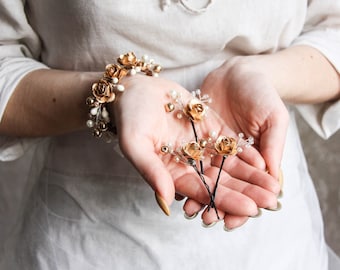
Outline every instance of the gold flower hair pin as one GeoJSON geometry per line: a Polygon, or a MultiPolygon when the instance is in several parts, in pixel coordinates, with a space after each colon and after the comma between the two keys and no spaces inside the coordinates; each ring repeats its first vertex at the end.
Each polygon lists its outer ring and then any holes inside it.
{"type": "Polygon", "coordinates": [[[190,141],[190,142],[182,144],[181,146],[176,149],[170,143],[161,147],[161,153],[166,154],[170,154],[174,156],[176,162],[180,162],[184,164],[188,165],[194,168],[195,172],[197,173],[205,187],[208,193],[210,200],[209,205],[209,209],[211,208],[215,209],[216,214],[219,220],[219,216],[215,204],[213,194],[210,190],[210,188],[206,181],[202,172],[198,168],[196,162],[200,162],[204,159],[205,147],[198,142],[194,141],[190,141]]]}
{"type": "Polygon", "coordinates": [[[238,139],[221,135],[217,137],[217,133],[213,131],[209,132],[209,136],[208,139],[199,139],[195,124],[196,123],[205,119],[209,108],[206,104],[211,102],[211,98],[207,95],[201,95],[201,90],[192,91],[192,98],[185,104],[183,103],[181,94],[175,90],[170,90],[169,95],[172,101],[165,105],[166,112],[173,112],[177,107],[176,116],[178,119],[187,118],[191,123],[194,134],[195,140],[187,143],[184,143],[176,149],[170,143],[161,147],[161,152],[164,154],[170,154],[174,156],[176,161],[193,167],[196,172],[199,176],[207,191],[210,199],[209,208],[214,208],[217,216],[219,218],[217,210],[214,202],[221,173],[225,160],[229,156],[233,156],[243,151],[243,147],[250,147],[254,142],[252,136],[245,140],[243,133],[238,134],[238,139]],[[203,160],[206,153],[211,156],[218,155],[222,155],[222,160],[213,191],[212,193],[204,177],[203,160]],[[200,171],[197,166],[197,162],[200,162],[200,171]]]}
{"type": "MultiPolygon", "coordinates": [[[[176,115],[177,119],[182,119],[184,115],[190,121],[193,130],[196,143],[199,143],[197,131],[194,123],[204,120],[207,115],[209,108],[206,103],[211,103],[211,98],[207,95],[201,95],[200,88],[192,92],[192,98],[185,104],[183,103],[181,94],[175,90],[170,90],[169,95],[172,101],[166,104],[165,107],[166,112],[171,112],[175,110],[177,105],[178,109],[176,115]]],[[[204,162],[200,161],[200,170],[203,175],[204,172],[203,163],[204,162]]]]}
{"type": "Polygon", "coordinates": [[[238,135],[238,139],[237,139],[230,137],[220,135],[213,144],[213,154],[222,156],[222,159],[215,185],[213,192],[213,197],[217,196],[216,195],[218,185],[220,178],[221,172],[225,161],[228,156],[234,156],[238,154],[239,153],[243,152],[243,147],[249,148],[250,146],[254,144],[254,138],[249,136],[246,140],[243,133],[239,133],[238,135]]]}

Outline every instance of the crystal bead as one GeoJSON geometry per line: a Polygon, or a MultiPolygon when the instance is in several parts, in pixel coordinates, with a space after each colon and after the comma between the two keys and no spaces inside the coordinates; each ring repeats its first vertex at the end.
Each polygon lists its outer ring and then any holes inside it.
{"type": "Polygon", "coordinates": [[[105,119],[109,118],[109,114],[105,107],[104,107],[102,111],[102,117],[105,119]]]}

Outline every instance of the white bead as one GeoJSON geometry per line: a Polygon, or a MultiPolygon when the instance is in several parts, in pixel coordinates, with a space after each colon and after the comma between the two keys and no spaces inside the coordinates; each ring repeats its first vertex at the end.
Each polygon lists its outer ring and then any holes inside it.
{"type": "Polygon", "coordinates": [[[137,71],[135,69],[131,69],[130,72],[131,77],[132,76],[136,75],[137,71]]]}
{"type": "Polygon", "coordinates": [[[209,134],[210,138],[215,139],[217,136],[217,132],[215,131],[210,131],[209,134]]]}
{"type": "Polygon", "coordinates": [[[183,114],[180,112],[179,113],[178,112],[176,116],[178,119],[182,119],[183,118],[183,114]]]}
{"type": "Polygon", "coordinates": [[[148,60],[149,56],[148,58],[148,55],[144,55],[143,54],[142,59],[144,62],[148,60]]]}
{"type": "Polygon", "coordinates": [[[116,84],[119,82],[118,78],[114,77],[115,78],[112,78],[113,83],[116,84]]]}
{"type": "Polygon", "coordinates": [[[95,107],[91,109],[90,112],[91,115],[96,116],[98,112],[99,107],[98,109],[98,107],[95,107]]]}
{"type": "Polygon", "coordinates": [[[88,126],[86,127],[93,128],[94,126],[94,121],[92,120],[87,120],[86,125],[88,126]]]}
{"type": "Polygon", "coordinates": [[[171,98],[176,99],[178,96],[178,94],[176,90],[171,90],[170,93],[171,98]]]}
{"type": "Polygon", "coordinates": [[[135,67],[135,71],[138,73],[139,72],[141,72],[141,67],[135,67]]]}
{"type": "Polygon", "coordinates": [[[121,92],[122,92],[126,89],[125,88],[124,86],[119,84],[118,86],[117,84],[117,90],[121,92]]]}

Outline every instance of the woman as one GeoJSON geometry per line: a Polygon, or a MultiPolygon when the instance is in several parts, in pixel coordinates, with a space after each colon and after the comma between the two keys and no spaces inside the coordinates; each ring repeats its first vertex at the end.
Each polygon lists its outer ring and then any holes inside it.
{"type": "MultiPolygon", "coordinates": [[[[1,10],[1,108],[2,160],[1,173],[7,188],[9,179],[18,179],[14,190],[21,197],[15,212],[6,219],[7,227],[4,233],[6,247],[1,260],[3,269],[173,269],[179,267],[186,269],[328,269],[328,260],[319,207],[302,152],[291,106],[286,107],[284,103],[316,103],[297,107],[316,130],[327,137],[338,129],[339,123],[334,123],[338,113],[339,73],[340,60],[336,51],[339,42],[340,8],[337,1],[245,1],[236,4],[228,1],[161,1],[90,2],[68,1],[17,1],[1,0],[1,10]],[[224,164],[215,204],[217,211],[209,211],[209,196],[192,167],[176,163],[169,156],[160,154],[160,146],[192,136],[191,127],[163,111],[169,99],[168,92],[173,89],[180,92],[185,103],[189,97],[186,91],[200,88],[213,99],[211,106],[217,114],[209,113],[208,121],[199,126],[204,134],[213,131],[228,135],[241,132],[254,137],[256,149],[247,149],[224,164]],[[128,51],[134,51],[137,55],[148,54],[164,67],[160,78],[141,76],[127,76],[120,81],[127,90],[108,108],[117,128],[120,147],[126,159],[105,142],[92,138],[85,126],[89,108],[83,103],[90,94],[91,85],[101,79],[103,67],[115,57],[128,51]],[[193,217],[202,209],[203,226],[211,229],[206,231],[194,221],[189,222],[182,217],[181,205],[177,202],[171,206],[171,219],[160,215],[155,206],[152,190],[140,180],[139,173],[150,184],[162,209],[168,214],[175,193],[190,198],[183,204],[186,217],[193,217]],[[259,215],[258,207],[276,210],[280,165],[285,177],[283,207],[279,212],[264,212],[260,218],[248,220],[249,216],[259,215]],[[227,235],[219,226],[211,227],[217,220],[216,212],[227,230],[241,228],[227,235]]],[[[221,161],[218,157],[205,162],[205,179],[213,186],[221,161]]]]}

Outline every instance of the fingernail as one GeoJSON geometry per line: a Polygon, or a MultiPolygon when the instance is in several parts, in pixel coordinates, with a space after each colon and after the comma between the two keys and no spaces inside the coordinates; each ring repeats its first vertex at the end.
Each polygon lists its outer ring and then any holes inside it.
{"type": "Polygon", "coordinates": [[[260,208],[258,208],[258,213],[256,215],[252,216],[249,217],[253,218],[257,218],[261,216],[262,214],[262,212],[260,208]]]}
{"type": "Polygon", "coordinates": [[[233,232],[231,231],[235,230],[235,228],[229,229],[225,224],[223,227],[224,231],[229,232],[233,232]]]}
{"type": "Polygon", "coordinates": [[[159,206],[162,210],[167,216],[170,216],[170,211],[169,207],[166,202],[164,198],[162,197],[156,192],[155,195],[156,200],[159,206]]]}
{"type": "Polygon", "coordinates": [[[283,178],[283,173],[281,168],[279,171],[279,176],[278,180],[281,188],[282,189],[284,179],[283,178]]]}
{"type": "Polygon", "coordinates": [[[283,181],[284,181],[282,169],[280,169],[279,172],[279,180],[278,178],[279,184],[281,189],[279,195],[278,193],[278,198],[282,198],[283,194],[283,189],[282,191],[283,187],[283,181]]]}
{"type": "Polygon", "coordinates": [[[202,221],[202,226],[205,228],[210,228],[214,226],[214,224],[215,226],[217,222],[213,222],[209,224],[204,223],[204,221],[202,221]]]}
{"type": "Polygon", "coordinates": [[[189,220],[191,220],[197,217],[198,213],[197,212],[190,216],[186,213],[184,211],[184,217],[189,220]]]}
{"type": "Polygon", "coordinates": [[[265,208],[265,210],[272,211],[279,211],[282,207],[281,203],[279,202],[277,202],[277,204],[276,208],[265,208]]]}

